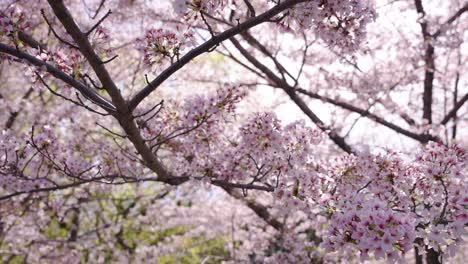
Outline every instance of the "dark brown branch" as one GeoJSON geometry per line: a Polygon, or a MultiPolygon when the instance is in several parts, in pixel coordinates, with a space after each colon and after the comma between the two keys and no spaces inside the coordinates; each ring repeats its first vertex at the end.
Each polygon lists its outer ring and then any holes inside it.
{"type": "MultiPolygon", "coordinates": [[[[215,34],[211,26],[206,19],[205,14],[204,16],[204,12],[200,12],[200,17],[201,15],[202,20],[207,27],[212,37],[215,37],[215,34]]],[[[214,50],[217,46],[215,45],[214,47],[209,50],[214,50]]]]}
{"type": "Polygon", "coordinates": [[[85,83],[87,79],[88,80],[94,88],[100,90],[104,89],[104,88],[96,84],[96,83],[88,74],[84,74],[82,77],[85,81],[85,83]]]}
{"type": "Polygon", "coordinates": [[[106,1],[107,0],[101,0],[101,1],[98,7],[95,12],[95,14],[90,18],[95,19],[104,5],[106,1]]]}
{"type": "Polygon", "coordinates": [[[425,61],[426,65],[424,82],[423,103],[423,118],[428,120],[429,124],[432,124],[432,113],[433,91],[433,84],[435,68],[434,49],[431,43],[427,43],[426,53],[425,57],[425,61]]]}
{"type": "Polygon", "coordinates": [[[249,0],[244,0],[244,2],[246,5],[248,9],[249,13],[248,15],[251,17],[255,17],[256,15],[255,9],[254,8],[252,4],[251,4],[249,0]]]}
{"type": "Polygon", "coordinates": [[[85,105],[83,101],[79,98],[79,94],[78,93],[76,94],[79,100],[78,102],[67,97],[57,92],[50,88],[50,87],[40,75],[40,74],[36,72],[36,75],[41,82],[52,94],[72,103],[78,106],[80,106],[94,113],[96,113],[103,116],[109,115],[110,114],[102,113],[101,113],[85,105]]]}
{"type": "Polygon", "coordinates": [[[33,48],[42,50],[46,50],[46,45],[43,44],[39,42],[30,36],[25,33],[21,31],[17,33],[19,34],[18,35],[19,39],[24,43],[33,48]]]}
{"type": "Polygon", "coordinates": [[[118,54],[115,55],[107,60],[103,61],[102,60],[102,64],[106,64],[111,62],[117,58],[118,56],[118,54]]]}
{"type": "Polygon", "coordinates": [[[442,24],[439,28],[433,35],[434,38],[436,38],[440,36],[446,29],[446,27],[447,27],[460,17],[463,13],[468,11],[468,1],[464,6],[451,16],[446,22],[442,24]]]}
{"type": "Polygon", "coordinates": [[[300,78],[303,72],[305,64],[306,64],[307,56],[308,51],[313,42],[309,44],[307,41],[307,37],[305,33],[303,33],[303,37],[305,45],[302,55],[302,59],[300,67],[296,76],[294,79],[294,83],[293,87],[295,88],[298,86],[300,78]]]}
{"type": "Polygon", "coordinates": [[[187,64],[193,59],[206,52],[210,51],[213,47],[218,45],[222,42],[257,25],[267,21],[283,11],[297,4],[306,1],[304,0],[286,0],[260,15],[250,19],[236,26],[217,35],[189,52],[165,70],[132,98],[129,104],[129,108],[132,110],[136,108],[140,102],[144,99],[166,80],[187,64]]]}
{"type": "MultiPolygon", "coordinates": [[[[154,110],[158,107],[162,108],[164,104],[164,100],[161,100],[160,102],[156,104],[148,110],[145,112],[141,114],[134,116],[135,119],[140,118],[148,114],[154,110]]],[[[160,110],[159,108],[158,111],[160,110]]]]}
{"type": "Polygon", "coordinates": [[[441,122],[442,125],[446,125],[450,119],[455,118],[456,115],[458,110],[468,101],[468,93],[466,94],[465,94],[463,98],[462,98],[456,103],[454,107],[444,118],[441,122]]]}
{"type": "MultiPolygon", "coordinates": [[[[461,51],[459,46],[458,53],[458,67],[457,71],[454,85],[453,98],[453,104],[456,105],[458,101],[458,89],[460,78],[460,72],[458,69],[460,68],[461,64],[461,51]]],[[[452,139],[456,141],[457,133],[458,119],[456,113],[453,118],[452,133],[452,139]]]]}
{"type": "MultiPolygon", "coordinates": [[[[160,177],[137,178],[119,175],[102,175],[104,176],[93,177],[89,179],[76,178],[80,180],[72,183],[57,185],[49,187],[41,187],[26,191],[17,191],[0,197],[0,201],[7,200],[19,195],[46,192],[51,192],[80,186],[81,185],[92,182],[106,184],[127,184],[145,182],[163,182],[167,184],[175,186],[180,185],[189,181],[190,177],[185,176],[181,177],[173,177],[164,179],[160,177]],[[117,182],[113,181],[120,178],[122,181],[117,182]]],[[[221,187],[226,190],[226,189],[235,190],[233,189],[256,190],[271,192],[275,190],[271,187],[262,185],[250,184],[234,183],[221,180],[211,180],[211,184],[221,187]]],[[[201,179],[201,177],[196,177],[197,179],[201,179]]]]}
{"type": "Polygon", "coordinates": [[[417,12],[420,17],[420,24],[423,37],[423,41],[426,47],[424,58],[425,64],[424,90],[423,93],[423,119],[427,120],[429,124],[432,124],[432,114],[433,92],[433,84],[435,69],[435,58],[433,42],[433,38],[428,30],[428,25],[426,21],[426,14],[422,4],[422,0],[415,0],[415,4],[417,12]]]}
{"type": "Polygon", "coordinates": [[[127,136],[126,135],[122,135],[112,131],[112,130],[109,129],[102,125],[97,122],[95,122],[95,124],[102,128],[111,134],[121,138],[127,138],[127,136]]]}
{"type": "Polygon", "coordinates": [[[49,4],[52,8],[55,14],[66,30],[68,34],[72,37],[79,47],[80,51],[88,61],[99,79],[104,88],[109,94],[117,110],[114,116],[118,121],[125,133],[145,162],[145,165],[159,176],[162,182],[170,183],[178,180],[171,177],[170,174],[165,167],[151,151],[142,136],[128,107],[126,102],[102,61],[94,50],[86,36],[78,27],[69,11],[61,0],[48,0],[49,4]]]}
{"type": "Polygon", "coordinates": [[[45,67],[47,72],[56,78],[61,80],[71,86],[78,90],[83,95],[88,98],[94,103],[100,106],[104,109],[109,112],[113,112],[117,109],[108,101],[95,92],[95,91],[81,83],[77,81],[72,77],[63,72],[51,65],[33,56],[23,52],[11,47],[7,46],[0,42],[0,52],[5,53],[17,58],[26,60],[33,65],[40,67],[45,67]]]}
{"type": "MultiPolygon", "coordinates": [[[[411,126],[415,126],[416,125],[416,121],[409,115],[406,113],[401,111],[397,111],[397,113],[405,122],[411,126]]],[[[384,100],[378,99],[375,101],[379,103],[382,105],[386,108],[392,108],[393,106],[394,105],[390,105],[384,100]]]]}
{"type": "MultiPolygon", "coordinates": [[[[206,119],[203,119],[193,126],[185,129],[186,128],[180,128],[173,131],[163,139],[162,140],[157,142],[150,147],[151,150],[155,149],[154,153],[158,152],[159,148],[164,144],[169,141],[177,137],[188,134],[193,131],[200,127],[201,125],[205,123],[206,119]]],[[[147,141],[151,141],[157,138],[159,135],[152,139],[147,140],[147,141]]]]}
{"type": "Polygon", "coordinates": [[[257,71],[251,67],[244,63],[238,59],[231,53],[230,54],[229,50],[227,54],[220,51],[216,51],[219,53],[229,58],[246,69],[258,76],[262,78],[265,78],[263,74],[257,71]]]}
{"type": "Polygon", "coordinates": [[[422,0],[415,0],[415,4],[416,10],[419,16],[421,16],[418,18],[422,21],[418,22],[420,23],[423,36],[425,37],[430,35],[427,28],[427,23],[425,19],[426,13],[422,4],[422,0]]]}

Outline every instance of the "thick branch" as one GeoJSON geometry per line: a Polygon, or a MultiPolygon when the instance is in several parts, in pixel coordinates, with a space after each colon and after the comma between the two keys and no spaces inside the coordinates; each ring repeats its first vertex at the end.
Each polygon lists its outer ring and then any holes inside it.
{"type": "Polygon", "coordinates": [[[427,120],[429,124],[432,124],[432,112],[433,90],[433,84],[435,68],[435,58],[433,42],[433,38],[428,30],[428,25],[425,18],[426,14],[423,7],[421,0],[415,0],[416,10],[420,17],[420,24],[424,43],[426,47],[424,60],[425,62],[425,76],[424,80],[423,103],[423,119],[427,120]]]}
{"type": "Polygon", "coordinates": [[[160,177],[160,180],[167,183],[177,180],[170,176],[167,170],[146,144],[125,101],[116,85],[99,57],[95,52],[87,38],[86,34],[82,32],[61,0],[48,0],[49,4],[57,17],[78,46],[80,50],[92,67],[103,86],[112,98],[112,101],[118,110],[114,115],[119,122],[129,139],[133,144],[138,152],[142,157],[148,167],[160,177]]]}
{"type": "Polygon", "coordinates": [[[426,67],[425,72],[424,86],[423,99],[423,118],[428,120],[429,124],[432,124],[432,112],[433,90],[433,84],[435,68],[434,49],[431,43],[427,43],[426,53],[425,58],[426,67]]]}
{"type": "Polygon", "coordinates": [[[36,66],[41,67],[45,67],[47,72],[48,72],[53,76],[59,79],[78,90],[83,95],[94,103],[100,106],[104,109],[109,112],[113,112],[117,109],[108,101],[102,97],[90,88],[79,82],[72,77],[63,72],[51,65],[33,56],[23,52],[16,49],[0,43],[0,52],[8,54],[19,59],[23,59],[36,66]]]}
{"type": "Polygon", "coordinates": [[[426,14],[424,8],[422,4],[422,0],[415,0],[415,4],[416,10],[417,12],[420,17],[420,23],[423,36],[426,37],[430,35],[427,28],[427,23],[425,19],[426,14]]]}
{"type": "Polygon", "coordinates": [[[98,55],[94,51],[91,44],[88,40],[85,34],[81,31],[68,10],[65,6],[62,0],[48,0],[49,4],[52,8],[56,16],[62,24],[67,32],[73,39],[78,46],[81,52],[90,64],[106,90],[111,97],[114,104],[118,109],[125,106],[125,102],[107,70],[98,55]]]}
{"type": "Polygon", "coordinates": [[[286,0],[277,5],[264,13],[258,16],[251,18],[237,26],[223,32],[213,37],[212,38],[196,48],[190,51],[176,62],[170,66],[139,92],[132,99],[129,104],[131,110],[135,109],[141,101],[145,98],[166,80],[176,72],[187,64],[193,59],[204,53],[209,51],[214,47],[218,45],[222,42],[257,25],[270,20],[272,18],[283,11],[299,3],[306,1],[307,0],[286,0]]]}

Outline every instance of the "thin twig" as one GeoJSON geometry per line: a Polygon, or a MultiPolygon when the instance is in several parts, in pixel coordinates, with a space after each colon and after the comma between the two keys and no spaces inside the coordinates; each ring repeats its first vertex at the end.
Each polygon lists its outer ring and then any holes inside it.
{"type": "Polygon", "coordinates": [[[107,13],[90,29],[84,34],[87,36],[88,36],[104,21],[111,13],[112,15],[112,11],[109,9],[107,13]]]}
{"type": "Polygon", "coordinates": [[[51,31],[56,38],[63,43],[64,43],[77,50],[79,50],[79,47],[65,40],[59,36],[57,32],[56,32],[51,24],[47,18],[46,14],[45,13],[44,9],[41,9],[41,13],[45,21],[49,27],[51,31]]]}

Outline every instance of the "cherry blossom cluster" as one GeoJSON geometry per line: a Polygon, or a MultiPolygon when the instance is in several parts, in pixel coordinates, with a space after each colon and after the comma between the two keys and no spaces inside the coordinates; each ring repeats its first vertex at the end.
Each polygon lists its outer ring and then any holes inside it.
{"type": "Polygon", "coordinates": [[[83,57],[80,53],[76,51],[74,52],[70,52],[70,54],[66,54],[61,50],[56,50],[52,55],[53,59],[53,63],[51,63],[63,72],[68,74],[72,76],[76,79],[78,79],[82,70],[84,62],[83,57]]]}
{"type": "Polygon", "coordinates": [[[210,154],[212,148],[216,147],[218,143],[226,142],[220,139],[221,132],[226,128],[222,125],[232,120],[236,108],[236,104],[245,96],[245,90],[237,87],[229,87],[219,90],[211,96],[196,95],[186,99],[183,105],[176,101],[165,101],[163,111],[156,117],[144,122],[140,122],[140,126],[144,137],[150,139],[156,153],[160,149],[167,149],[173,151],[176,157],[177,162],[171,162],[175,166],[174,170],[181,175],[186,175],[193,173],[203,175],[208,172],[209,163],[213,163],[220,158],[210,154]],[[173,111],[178,108],[180,111],[173,111]]]}
{"type": "Polygon", "coordinates": [[[180,160],[178,170],[185,170],[189,173],[195,171],[208,178],[239,182],[245,181],[262,182],[268,185],[278,185],[286,173],[295,173],[296,166],[288,164],[288,160],[292,164],[301,159],[301,148],[310,148],[310,145],[320,141],[321,134],[309,129],[301,123],[287,126],[282,126],[276,116],[272,113],[258,113],[249,118],[244,125],[237,129],[228,127],[223,129],[212,127],[219,124],[213,124],[208,131],[198,130],[183,140],[184,144],[180,146],[184,157],[180,160]],[[302,128],[299,138],[296,138],[291,128],[296,127],[302,128]],[[216,138],[220,139],[227,138],[227,141],[215,141],[216,138]],[[299,146],[303,141],[305,147],[299,146]]]}
{"type": "Polygon", "coordinates": [[[193,34],[189,31],[182,34],[179,34],[173,31],[166,29],[158,28],[160,29],[151,29],[146,32],[144,39],[138,40],[139,49],[144,53],[144,61],[147,65],[151,66],[161,64],[163,63],[165,59],[169,59],[172,63],[175,59],[179,59],[180,51],[187,46],[191,46],[193,41],[193,34]]]}
{"type": "Polygon", "coordinates": [[[236,106],[245,95],[244,90],[236,87],[229,87],[217,91],[214,96],[207,97],[199,95],[187,99],[183,105],[176,103],[164,102],[164,108],[158,116],[148,121],[138,121],[144,137],[148,139],[154,151],[167,150],[174,154],[170,162],[171,170],[182,176],[204,177],[208,182],[212,179],[231,181],[244,181],[248,180],[273,185],[279,185],[282,180],[284,174],[291,173],[306,174],[305,170],[299,171],[303,164],[312,161],[313,146],[321,142],[322,134],[316,130],[307,127],[302,120],[283,126],[274,113],[257,113],[249,117],[245,123],[237,127],[232,125],[236,115],[236,106]],[[179,108],[178,112],[172,112],[170,108],[179,108]]]}
{"type": "MultiPolygon", "coordinates": [[[[82,55],[78,51],[74,51],[67,55],[60,49],[53,51],[35,49],[29,48],[30,52],[38,59],[55,67],[76,79],[80,78],[83,70],[84,61],[82,55]]],[[[26,75],[30,76],[33,82],[40,84],[39,87],[43,87],[42,83],[38,83],[39,75],[41,78],[47,76],[46,67],[44,66],[38,66],[29,64],[26,71],[26,75]]]]}
{"type": "Polygon", "coordinates": [[[357,49],[365,38],[366,34],[366,26],[376,18],[376,14],[373,1],[347,0],[330,0],[328,1],[309,1],[297,5],[289,10],[290,14],[283,23],[284,26],[298,30],[313,28],[318,36],[328,45],[332,47],[336,47],[344,53],[352,53],[357,49]]]}
{"type": "Polygon", "coordinates": [[[0,33],[2,36],[5,35],[10,35],[13,31],[13,24],[9,18],[6,15],[0,14],[0,33]]]}
{"type": "Polygon", "coordinates": [[[360,251],[362,259],[366,259],[370,254],[377,258],[385,257],[392,259],[405,253],[411,248],[414,236],[414,219],[403,213],[395,212],[389,207],[385,207],[384,196],[389,197],[393,191],[387,183],[401,175],[399,167],[401,161],[395,157],[389,158],[380,157],[376,158],[370,155],[357,156],[343,156],[332,162],[327,162],[330,166],[311,161],[302,162],[303,166],[282,183],[276,192],[275,197],[289,211],[301,210],[314,219],[323,215],[329,217],[325,224],[329,227],[321,234],[324,239],[322,246],[328,251],[352,252],[360,251]],[[365,189],[370,188],[372,192],[365,189]],[[381,166],[386,163],[386,167],[381,166]],[[349,248],[344,251],[343,248],[349,248]]]}
{"type": "Polygon", "coordinates": [[[311,188],[316,195],[310,195],[306,192],[291,193],[285,203],[292,204],[291,199],[299,200],[303,197],[311,197],[309,208],[322,208],[323,214],[329,217],[327,230],[323,235],[324,239],[323,246],[327,251],[341,251],[348,247],[348,252],[359,251],[362,261],[372,255],[376,258],[385,258],[389,261],[399,260],[414,244],[431,248],[440,253],[450,253],[464,243],[463,238],[466,233],[465,227],[468,222],[466,207],[468,199],[463,189],[466,185],[466,155],[464,150],[455,145],[448,147],[439,143],[430,142],[422,151],[414,161],[408,161],[408,157],[389,151],[385,154],[376,155],[365,153],[355,156],[346,156],[339,158],[322,168],[325,175],[312,178],[314,188],[302,183],[301,188],[311,188]]]}
{"type": "MultiPolygon", "coordinates": [[[[105,58],[105,57],[109,58],[113,56],[114,55],[114,51],[110,44],[111,43],[111,39],[110,35],[109,30],[104,27],[100,26],[97,26],[90,35],[90,40],[96,52],[105,58]]],[[[72,54],[77,52],[72,51],[72,54]]]]}
{"type": "Polygon", "coordinates": [[[335,251],[360,252],[360,256],[363,261],[369,258],[371,252],[375,259],[385,258],[390,261],[394,261],[398,259],[412,248],[415,237],[415,222],[411,215],[407,213],[395,211],[388,207],[385,201],[366,198],[365,194],[342,193],[340,198],[335,206],[330,208],[332,212],[328,227],[324,233],[324,241],[322,245],[327,251],[335,251]]]}
{"type": "Polygon", "coordinates": [[[465,227],[468,222],[466,207],[468,203],[468,196],[463,190],[466,185],[466,151],[455,145],[449,147],[439,143],[430,142],[412,162],[409,157],[389,150],[384,154],[374,154],[363,152],[358,155],[348,155],[339,157],[331,161],[321,162],[305,159],[307,154],[291,155],[287,172],[275,192],[275,197],[281,210],[287,212],[302,211],[314,220],[321,215],[327,217],[327,227],[321,235],[324,240],[322,247],[330,252],[338,251],[341,255],[358,251],[362,261],[372,256],[377,259],[384,258],[390,261],[399,261],[414,245],[432,248],[437,252],[449,254],[465,243],[463,236],[467,234],[465,227]],[[294,157],[300,157],[301,168],[295,166],[294,157]]]}
{"type": "Polygon", "coordinates": [[[468,195],[466,192],[466,187],[468,183],[467,176],[468,158],[465,150],[455,145],[448,147],[442,144],[431,142],[426,148],[417,158],[417,168],[419,173],[415,187],[414,200],[415,212],[421,220],[420,224],[417,229],[419,236],[424,239],[424,244],[437,251],[453,254],[455,249],[465,243],[463,236],[467,234],[465,227],[468,223],[468,214],[466,210],[468,203],[468,195]]]}

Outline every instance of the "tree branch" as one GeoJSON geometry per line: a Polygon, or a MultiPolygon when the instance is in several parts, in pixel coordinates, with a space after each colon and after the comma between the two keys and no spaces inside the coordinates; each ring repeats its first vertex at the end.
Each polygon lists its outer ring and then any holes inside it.
{"type": "Polygon", "coordinates": [[[222,42],[261,23],[268,21],[273,17],[285,10],[299,3],[307,1],[305,0],[286,0],[278,4],[274,7],[260,15],[249,19],[243,23],[240,24],[213,37],[209,40],[192,50],[166,69],[151,82],[134,96],[130,101],[129,106],[130,110],[135,109],[142,100],[143,100],[160,85],[176,72],[187,64],[193,59],[204,53],[209,51],[214,47],[218,45],[222,42]]]}
{"type": "Polygon", "coordinates": [[[78,46],[80,50],[90,64],[103,86],[109,94],[117,110],[114,116],[118,121],[127,136],[143,159],[148,167],[159,176],[161,181],[171,184],[171,182],[179,180],[173,178],[164,166],[152,152],[145,142],[128,107],[126,102],[106,68],[102,61],[95,52],[87,38],[86,34],[81,31],[73,19],[69,11],[61,0],[48,0],[49,4],[57,17],[78,46]]]}
{"type": "Polygon", "coordinates": [[[417,12],[420,17],[420,24],[423,37],[424,44],[426,45],[425,55],[424,59],[425,63],[424,91],[423,94],[423,119],[427,120],[429,124],[432,124],[432,106],[433,88],[433,84],[435,68],[435,58],[433,42],[433,38],[428,30],[428,25],[425,18],[426,14],[423,7],[421,0],[415,0],[415,4],[417,12]]]}
{"type": "Polygon", "coordinates": [[[5,53],[17,58],[26,60],[33,65],[40,67],[45,67],[47,72],[56,78],[61,80],[76,89],[87,98],[107,111],[113,113],[116,109],[113,104],[108,101],[102,97],[90,88],[79,82],[72,77],[63,72],[51,65],[33,56],[3,44],[4,43],[0,43],[0,52],[5,53]]]}
{"type": "Polygon", "coordinates": [[[235,190],[231,188],[227,187],[223,187],[224,190],[230,195],[235,198],[244,202],[255,214],[261,218],[268,224],[277,230],[282,230],[283,228],[283,224],[279,221],[271,216],[271,215],[266,207],[258,203],[254,200],[248,200],[241,194],[235,190]]]}
{"type": "Polygon", "coordinates": [[[468,100],[468,92],[467,94],[457,102],[452,110],[445,116],[441,122],[442,125],[446,125],[450,119],[455,117],[457,113],[457,112],[468,100]]]}
{"type": "Polygon", "coordinates": [[[362,109],[360,108],[345,102],[343,102],[314,93],[301,88],[296,88],[297,92],[308,96],[315,99],[318,99],[324,102],[329,103],[342,108],[359,114],[364,117],[366,117],[396,132],[418,141],[422,143],[426,143],[430,140],[436,140],[437,138],[430,135],[424,134],[420,134],[414,133],[392,123],[385,120],[385,119],[378,116],[372,113],[368,110],[362,109]]]}
{"type": "Polygon", "coordinates": [[[46,187],[33,189],[28,191],[19,191],[8,194],[9,195],[0,196],[0,201],[7,200],[13,197],[18,196],[23,194],[27,194],[44,192],[48,192],[66,189],[69,188],[75,187],[88,183],[104,179],[108,179],[110,177],[108,176],[101,176],[103,177],[98,177],[90,179],[82,180],[78,182],[75,182],[67,184],[50,187],[46,187]]]}
{"type": "Polygon", "coordinates": [[[464,6],[451,16],[446,22],[442,24],[439,28],[433,35],[434,38],[436,38],[440,36],[443,32],[447,26],[448,26],[461,16],[463,13],[468,11],[468,1],[464,6]]]}
{"type": "Polygon", "coordinates": [[[327,133],[328,137],[337,145],[343,150],[348,153],[353,153],[352,149],[345,141],[342,137],[338,135],[336,131],[325,125],[323,121],[314,113],[300,97],[296,94],[295,89],[288,84],[288,83],[277,76],[266,66],[260,62],[254,57],[246,50],[242,46],[236,39],[232,38],[230,39],[233,44],[244,57],[268,77],[275,87],[280,87],[301,110],[308,118],[316,124],[319,129],[327,133]]]}

